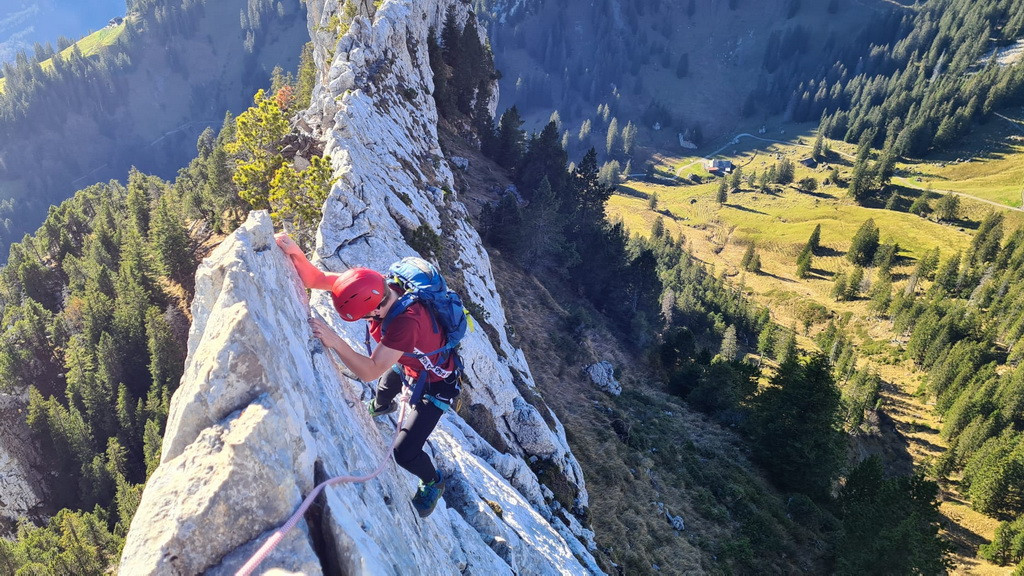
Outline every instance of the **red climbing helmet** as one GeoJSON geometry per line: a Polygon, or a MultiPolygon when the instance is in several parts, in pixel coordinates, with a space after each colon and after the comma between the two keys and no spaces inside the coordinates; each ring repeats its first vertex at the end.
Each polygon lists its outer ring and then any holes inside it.
{"type": "Polygon", "coordinates": [[[341,274],[335,281],[331,292],[334,306],[343,320],[348,321],[356,321],[366,316],[380,305],[387,293],[387,289],[384,277],[379,273],[371,269],[356,267],[348,270],[341,274]]]}

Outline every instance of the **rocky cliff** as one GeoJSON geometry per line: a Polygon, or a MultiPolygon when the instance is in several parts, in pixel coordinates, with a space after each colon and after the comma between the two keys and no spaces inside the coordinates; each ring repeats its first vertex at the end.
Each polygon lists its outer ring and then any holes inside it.
{"type": "Polygon", "coordinates": [[[31,432],[25,421],[25,414],[28,405],[27,392],[16,394],[0,393],[0,536],[7,536],[15,533],[18,520],[22,518],[36,519],[48,495],[45,491],[45,480],[39,471],[44,468],[41,463],[38,449],[33,440],[31,432]]]}
{"type": "MultiPolygon", "coordinates": [[[[523,398],[536,396],[535,384],[523,354],[507,341],[504,313],[485,252],[454,187],[451,169],[440,148],[427,52],[427,29],[440,26],[450,5],[465,19],[469,6],[458,0],[386,0],[375,12],[358,15],[340,41],[322,29],[341,8],[335,0],[309,5],[310,27],[322,73],[306,121],[321,135],[338,179],[325,205],[313,261],[336,272],[356,264],[381,269],[400,257],[417,253],[405,238],[438,237],[446,276],[471,304],[478,327],[463,343],[466,378],[461,409],[444,417],[428,444],[436,463],[450,479],[444,502],[427,520],[418,519],[409,502],[417,480],[393,465],[372,482],[328,487],[313,508],[260,568],[303,573],[413,574],[581,574],[601,572],[590,554],[594,540],[573,515],[586,512],[588,498],[581,469],[568,447],[562,426],[547,408],[543,413],[523,398]]],[[[314,293],[308,303],[291,265],[273,243],[271,223],[265,213],[254,213],[198,270],[185,375],[172,401],[160,465],[147,484],[127,539],[119,570],[124,574],[233,573],[283,523],[314,485],[327,477],[371,470],[387,453],[394,425],[371,421],[362,403],[374,385],[349,379],[343,366],[312,337],[305,320],[314,309],[355,346],[363,346],[363,325],[341,323],[324,293],[314,293]]]]}

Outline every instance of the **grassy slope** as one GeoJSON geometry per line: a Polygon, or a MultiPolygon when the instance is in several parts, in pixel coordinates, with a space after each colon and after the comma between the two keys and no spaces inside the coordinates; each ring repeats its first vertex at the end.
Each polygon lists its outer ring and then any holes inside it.
{"type": "MultiPolygon", "coordinates": [[[[108,26],[89,35],[77,41],[74,45],[63,50],[61,54],[65,59],[69,58],[75,46],[77,45],[83,56],[89,56],[97,53],[104,48],[114,44],[123,32],[126,25],[122,22],[121,24],[108,26]]],[[[53,70],[53,66],[52,59],[47,59],[40,64],[44,71],[49,72],[53,70]]],[[[0,92],[3,92],[6,78],[0,78],[0,92]]]]}
{"type": "Polygon", "coordinates": [[[982,128],[970,134],[953,149],[929,159],[908,164],[906,168],[911,177],[910,182],[919,187],[931,187],[935,190],[951,190],[980,197],[1013,207],[1024,208],[1024,155],[1024,107],[1002,112],[982,128]]]}
{"type": "MultiPolygon", "coordinates": [[[[937,245],[944,259],[969,245],[973,228],[993,206],[964,197],[960,226],[944,225],[903,212],[857,206],[845,196],[845,189],[826,185],[811,195],[789,187],[773,195],[753,192],[747,184],[720,207],[715,200],[718,180],[698,185],[666,186],[637,181],[626,182],[608,204],[608,216],[622,219],[632,231],[647,235],[657,215],[648,208],[648,196],[655,192],[667,232],[685,235],[688,249],[718,274],[730,278],[754,299],[770,307],[777,322],[801,328],[800,311],[810,302],[823,305],[837,315],[851,313],[853,330],[861,339],[863,356],[869,347],[878,352],[869,359],[883,375],[884,412],[869,433],[862,435],[855,447],[860,454],[883,453],[896,469],[909,469],[911,461],[920,465],[946,448],[938,433],[939,423],[917,392],[921,376],[910,364],[897,359],[891,346],[891,326],[868,311],[868,301],[836,302],[830,297],[835,272],[852,268],[844,256],[854,232],[867,219],[872,217],[880,229],[882,242],[898,242],[903,251],[893,273],[897,289],[903,286],[920,256],[937,245]],[[803,281],[795,277],[795,259],[816,224],[822,224],[822,245],[827,256],[814,257],[812,277],[803,281]],[[761,256],[762,274],[743,273],[739,264],[748,243],[754,242],[761,256]]],[[[1006,130],[1013,126],[1007,120],[1000,125],[991,123],[973,135],[974,153],[967,147],[944,156],[901,166],[912,175],[946,162],[942,187],[994,200],[1000,197],[988,186],[1000,181],[1011,190],[1024,170],[1022,147],[1006,130]],[[948,157],[982,157],[984,161],[949,163],[948,157]]],[[[947,536],[957,544],[957,574],[1007,574],[1010,570],[974,559],[977,545],[991,539],[998,522],[972,511],[951,486],[943,495],[942,511],[950,521],[947,536]]],[[[745,138],[700,152],[732,160],[747,173],[766,170],[782,154],[796,161],[805,156],[814,135],[806,128],[796,135],[764,135],[771,138],[793,138],[789,143],[779,144],[745,138]]],[[[706,175],[699,157],[659,157],[659,172],[706,175]]],[[[833,141],[835,153],[831,160],[847,178],[853,147],[833,141]]],[[[1009,231],[1024,224],[1024,212],[1006,210],[1006,224],[1009,231]]],[[[808,175],[823,180],[826,166],[812,170],[797,163],[796,181],[808,175]]],[[[916,186],[927,187],[929,180],[922,176],[922,182],[908,181],[916,186]]],[[[812,335],[824,326],[820,322],[804,334],[812,335]]],[[[905,187],[900,191],[905,197],[919,192],[905,187]]],[[[874,270],[867,270],[866,277],[874,281],[874,270]]],[[[806,337],[801,344],[815,346],[806,337]]]]}

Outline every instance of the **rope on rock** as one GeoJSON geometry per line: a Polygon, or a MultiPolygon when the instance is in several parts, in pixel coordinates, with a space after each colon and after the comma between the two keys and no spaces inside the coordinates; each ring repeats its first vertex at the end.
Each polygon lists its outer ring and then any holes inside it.
{"type": "Polygon", "coordinates": [[[384,469],[393,456],[393,452],[405,419],[409,396],[409,389],[405,388],[399,400],[400,404],[400,410],[395,435],[387,454],[373,472],[364,476],[358,476],[344,475],[331,478],[319,484],[308,494],[299,507],[285,523],[274,532],[271,536],[243,566],[236,572],[235,576],[249,576],[265,559],[302,518],[308,508],[323,489],[328,486],[344,483],[360,483],[369,481],[379,475],[384,469]]]}

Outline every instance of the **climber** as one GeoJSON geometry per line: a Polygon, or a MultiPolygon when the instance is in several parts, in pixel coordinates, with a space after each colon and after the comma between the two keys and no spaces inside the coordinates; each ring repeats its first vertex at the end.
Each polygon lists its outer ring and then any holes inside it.
{"type": "Polygon", "coordinates": [[[290,258],[306,288],[330,291],[335,309],[344,321],[368,320],[369,334],[378,344],[369,356],[358,353],[323,321],[317,318],[309,319],[313,334],[337,353],[346,366],[362,381],[371,381],[386,375],[368,404],[369,415],[376,417],[394,412],[398,407],[397,397],[408,377],[413,381],[425,370],[427,393],[412,405],[394,448],[394,460],[403,468],[419,478],[421,483],[411,501],[421,517],[426,517],[433,511],[445,488],[445,479],[423,448],[426,440],[460,390],[460,372],[457,368],[455,355],[415,356],[426,351],[436,351],[444,346],[444,335],[435,330],[430,314],[422,303],[414,303],[389,322],[386,332],[382,334],[382,321],[401,296],[401,288],[387,283],[381,273],[365,268],[352,268],[342,273],[324,272],[310,263],[301,249],[285,232],[275,235],[276,243],[290,258]]]}

